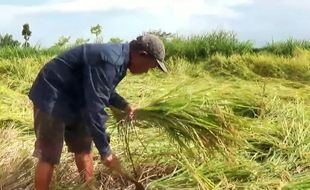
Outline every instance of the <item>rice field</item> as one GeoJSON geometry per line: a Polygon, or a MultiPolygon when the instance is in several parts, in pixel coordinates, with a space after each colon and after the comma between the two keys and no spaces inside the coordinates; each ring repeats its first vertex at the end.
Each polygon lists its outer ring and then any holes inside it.
{"type": "MultiPolygon", "coordinates": [[[[180,56],[170,56],[167,62],[170,71],[167,75],[155,70],[141,76],[128,75],[117,88],[118,92],[139,108],[136,123],[132,125],[125,122],[116,122],[116,118],[108,108],[110,118],[106,126],[112,138],[111,143],[112,148],[135,178],[141,182],[150,190],[197,189],[201,190],[210,189],[310,189],[310,55],[310,50],[296,49],[290,57],[266,52],[225,55],[216,54],[204,59],[190,60],[180,56]]],[[[32,105],[27,97],[27,93],[34,78],[41,67],[53,55],[45,54],[33,56],[0,57],[0,190],[33,189],[33,177],[36,160],[31,156],[35,139],[33,130],[32,105]]],[[[101,164],[98,154],[94,148],[95,179],[90,184],[82,184],[74,163],[74,157],[64,148],[61,161],[53,176],[52,189],[134,189],[133,184],[126,183],[118,176],[111,173],[101,164]]]]}

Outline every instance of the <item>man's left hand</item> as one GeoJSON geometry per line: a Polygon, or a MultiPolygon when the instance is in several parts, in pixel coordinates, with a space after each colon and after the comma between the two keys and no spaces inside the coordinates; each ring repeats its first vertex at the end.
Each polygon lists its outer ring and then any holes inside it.
{"type": "Polygon", "coordinates": [[[136,112],[137,108],[129,104],[128,105],[125,110],[126,113],[130,121],[133,122],[134,121],[136,116],[136,112]]]}

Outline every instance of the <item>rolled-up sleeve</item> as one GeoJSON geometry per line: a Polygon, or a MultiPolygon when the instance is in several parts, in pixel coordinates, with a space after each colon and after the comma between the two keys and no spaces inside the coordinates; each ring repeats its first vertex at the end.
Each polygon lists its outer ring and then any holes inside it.
{"type": "Polygon", "coordinates": [[[112,83],[116,74],[113,66],[109,64],[98,64],[94,65],[84,65],[83,79],[84,93],[85,97],[86,107],[85,111],[83,115],[85,123],[90,129],[91,134],[96,147],[102,157],[110,154],[111,152],[106,132],[104,125],[108,117],[106,112],[104,110],[105,107],[109,105],[112,83]]]}

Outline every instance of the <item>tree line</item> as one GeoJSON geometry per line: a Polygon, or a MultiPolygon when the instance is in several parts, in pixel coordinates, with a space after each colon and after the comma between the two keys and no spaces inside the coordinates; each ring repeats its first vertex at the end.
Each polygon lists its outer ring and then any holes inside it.
{"type": "MultiPolygon", "coordinates": [[[[2,35],[0,33],[0,48],[3,47],[22,47],[26,48],[31,46],[30,42],[29,42],[31,35],[32,37],[32,32],[30,29],[30,25],[27,23],[25,23],[22,28],[21,34],[24,38],[24,42],[19,42],[18,40],[14,39],[12,34],[7,34],[9,33],[2,35]]],[[[99,24],[90,27],[90,33],[94,35],[95,39],[94,38],[94,43],[103,43],[103,34],[102,36],[103,31],[103,27],[99,24]]],[[[52,46],[60,47],[64,47],[68,45],[69,45],[71,37],[69,36],[60,36],[57,42],[52,46]]],[[[81,44],[90,42],[90,38],[77,38],[74,43],[74,45],[79,45],[81,44]]],[[[124,41],[123,39],[116,37],[112,37],[114,38],[110,38],[108,42],[113,43],[120,43],[124,41]]]]}

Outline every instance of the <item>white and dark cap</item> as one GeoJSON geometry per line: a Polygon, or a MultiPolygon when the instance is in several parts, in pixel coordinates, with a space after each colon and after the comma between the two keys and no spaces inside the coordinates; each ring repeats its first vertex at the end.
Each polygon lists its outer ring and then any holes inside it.
{"type": "Polygon", "coordinates": [[[155,35],[149,34],[147,34],[147,33],[137,37],[137,41],[149,55],[156,59],[159,67],[162,71],[167,72],[167,69],[164,63],[165,54],[165,50],[164,45],[160,38],[155,35]]]}

